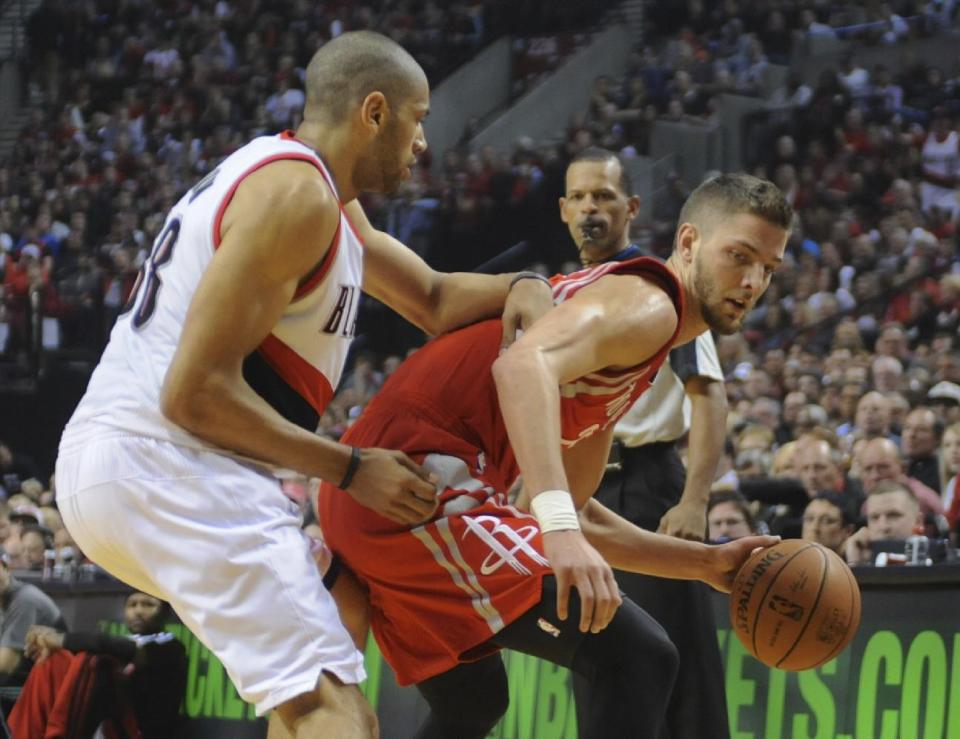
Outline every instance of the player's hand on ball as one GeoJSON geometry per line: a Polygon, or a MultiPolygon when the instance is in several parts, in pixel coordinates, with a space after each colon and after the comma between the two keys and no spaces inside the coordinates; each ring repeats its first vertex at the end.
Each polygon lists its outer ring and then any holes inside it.
{"type": "Polygon", "coordinates": [[[543,535],[543,547],[557,580],[557,612],[559,620],[564,621],[568,618],[570,592],[571,586],[576,588],[580,598],[581,606],[580,631],[598,633],[609,624],[622,602],[621,596],[611,568],[602,557],[587,541],[579,530],[550,531],[543,535]]]}
{"type": "Polygon", "coordinates": [[[726,593],[731,591],[734,579],[744,563],[756,550],[775,545],[781,540],[779,536],[749,536],[720,545],[711,546],[711,565],[704,581],[719,591],[726,593]]]}
{"type": "Polygon", "coordinates": [[[414,462],[404,452],[375,448],[367,448],[360,451],[360,463],[354,476],[346,491],[358,502],[387,518],[401,524],[414,525],[421,523],[431,517],[437,507],[438,499],[436,487],[436,478],[414,462]]]}
{"type": "Polygon", "coordinates": [[[501,350],[510,346],[517,338],[518,330],[522,331],[527,329],[539,318],[554,307],[552,290],[546,283],[538,279],[524,279],[518,281],[509,292],[502,316],[502,332],[501,350]]]}

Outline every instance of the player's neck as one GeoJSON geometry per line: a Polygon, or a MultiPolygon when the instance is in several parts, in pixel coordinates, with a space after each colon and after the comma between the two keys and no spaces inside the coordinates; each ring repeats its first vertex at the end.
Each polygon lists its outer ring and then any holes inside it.
{"type": "Polygon", "coordinates": [[[579,249],[581,265],[585,267],[589,267],[606,262],[610,260],[630,245],[625,239],[623,243],[612,246],[601,246],[593,244],[589,242],[584,242],[579,249]]]}
{"type": "Polygon", "coordinates": [[[304,121],[296,131],[296,137],[318,153],[332,175],[342,203],[347,203],[356,198],[359,193],[353,182],[353,174],[356,164],[355,146],[351,140],[350,132],[342,126],[329,126],[317,121],[304,121]]]}

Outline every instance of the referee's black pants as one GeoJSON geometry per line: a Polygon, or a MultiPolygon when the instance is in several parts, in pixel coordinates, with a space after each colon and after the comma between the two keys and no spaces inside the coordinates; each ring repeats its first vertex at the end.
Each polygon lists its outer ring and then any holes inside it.
{"type": "MultiPolygon", "coordinates": [[[[672,580],[616,571],[617,583],[627,596],[662,624],[679,653],[680,661],[678,674],[660,739],[729,739],[729,727],[724,684],[724,674],[710,598],[710,588],[701,582],[672,580]]],[[[663,514],[680,500],[685,481],[685,470],[674,442],[620,449],[620,469],[607,472],[595,497],[605,505],[644,529],[656,531],[663,514]]],[[[588,681],[575,674],[573,678],[578,718],[590,715],[590,702],[594,689],[588,681]]]]}

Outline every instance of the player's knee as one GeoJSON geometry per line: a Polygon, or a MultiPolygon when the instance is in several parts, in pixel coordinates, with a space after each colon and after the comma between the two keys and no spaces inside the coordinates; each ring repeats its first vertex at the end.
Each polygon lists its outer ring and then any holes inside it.
{"type": "Polygon", "coordinates": [[[679,669],[680,659],[678,650],[664,629],[661,628],[651,635],[650,642],[646,654],[650,654],[650,661],[656,665],[657,674],[663,675],[664,679],[674,680],[679,669]]]}
{"type": "Polygon", "coordinates": [[[618,627],[614,640],[606,639],[603,650],[598,650],[602,663],[599,667],[606,670],[612,669],[617,672],[633,672],[655,674],[662,677],[666,684],[672,683],[679,669],[679,652],[666,631],[660,624],[639,609],[634,612],[625,612],[623,624],[618,627]]]}
{"type": "Polygon", "coordinates": [[[379,739],[379,724],[377,715],[369,704],[364,701],[362,708],[362,714],[360,718],[363,726],[366,730],[371,739],[379,739]]]}
{"type": "Polygon", "coordinates": [[[656,670],[655,674],[661,675],[665,677],[675,675],[679,667],[679,652],[664,628],[657,622],[644,613],[632,621],[633,625],[631,632],[635,641],[634,649],[624,649],[620,652],[636,664],[642,665],[643,671],[656,670]],[[639,662],[632,660],[633,655],[643,655],[639,662]]]}
{"type": "Polygon", "coordinates": [[[376,714],[355,685],[342,683],[336,676],[325,672],[321,677],[315,690],[295,696],[277,707],[278,715],[285,725],[299,738],[301,728],[309,732],[314,722],[318,720],[335,716],[345,725],[353,725],[358,734],[373,737],[378,736],[378,723],[376,714]]]}

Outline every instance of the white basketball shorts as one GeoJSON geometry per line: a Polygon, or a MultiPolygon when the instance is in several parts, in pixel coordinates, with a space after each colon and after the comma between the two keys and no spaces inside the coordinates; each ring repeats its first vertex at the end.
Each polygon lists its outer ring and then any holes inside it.
{"type": "Polygon", "coordinates": [[[56,468],[57,501],[66,527],[86,556],[131,586],[169,602],[186,626],[220,659],[241,696],[261,714],[298,695],[313,690],[323,670],[350,684],[365,680],[363,658],[340,621],[333,598],[324,588],[295,504],[284,496],[276,479],[266,471],[214,452],[175,445],[161,440],[110,433],[72,433],[62,441],[56,468]]]}

